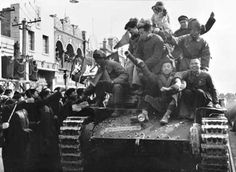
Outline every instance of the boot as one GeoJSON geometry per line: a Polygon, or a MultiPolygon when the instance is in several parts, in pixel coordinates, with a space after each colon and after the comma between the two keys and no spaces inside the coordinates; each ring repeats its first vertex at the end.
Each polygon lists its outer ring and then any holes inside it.
{"type": "Polygon", "coordinates": [[[168,110],[166,112],[160,121],[161,124],[163,125],[168,124],[171,112],[172,111],[168,110]]]}

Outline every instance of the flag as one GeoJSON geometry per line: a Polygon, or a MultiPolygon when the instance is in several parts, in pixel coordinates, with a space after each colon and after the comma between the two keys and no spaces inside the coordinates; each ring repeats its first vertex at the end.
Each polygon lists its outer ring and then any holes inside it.
{"type": "Polygon", "coordinates": [[[119,62],[119,56],[118,51],[117,51],[113,53],[106,57],[109,59],[113,60],[117,62],[119,62]]]}
{"type": "Polygon", "coordinates": [[[120,41],[115,45],[114,49],[117,49],[129,43],[129,39],[130,39],[128,30],[122,37],[120,41]]]}

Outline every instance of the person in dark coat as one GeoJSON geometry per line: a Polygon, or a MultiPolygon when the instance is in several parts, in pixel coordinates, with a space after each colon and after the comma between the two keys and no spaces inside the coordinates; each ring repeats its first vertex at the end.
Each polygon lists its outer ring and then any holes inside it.
{"type": "Polygon", "coordinates": [[[137,47],[137,51],[135,55],[136,58],[139,58],[143,60],[151,72],[157,73],[160,72],[161,64],[161,60],[166,54],[167,53],[165,48],[163,39],[158,35],[152,33],[152,30],[150,21],[148,20],[141,19],[139,23],[138,22],[138,27],[140,36],[137,47]]]}
{"type": "Polygon", "coordinates": [[[155,78],[155,79],[158,84],[158,88],[156,89],[160,90],[160,95],[156,97],[153,97],[150,95],[145,96],[145,101],[151,105],[158,113],[159,114],[163,114],[163,116],[161,120],[160,121],[161,124],[167,124],[169,119],[171,115],[176,109],[178,103],[179,93],[181,89],[183,89],[184,84],[181,84],[181,80],[180,79],[175,77],[174,67],[173,64],[173,60],[167,58],[163,61],[161,71],[155,78]]]}
{"type": "MultiPolygon", "coordinates": [[[[39,135],[40,141],[39,139],[40,143],[39,152],[40,150],[39,157],[39,171],[52,172],[57,172],[61,170],[60,161],[59,151],[58,142],[58,133],[53,111],[51,107],[51,104],[46,104],[40,108],[40,122],[39,127],[40,131],[39,135]]],[[[41,90],[40,95],[41,100],[45,100],[50,96],[51,92],[48,88],[41,90]]]]}
{"type": "Polygon", "coordinates": [[[93,57],[98,65],[99,65],[99,68],[93,82],[90,86],[85,89],[84,94],[85,95],[90,95],[95,92],[96,94],[96,105],[101,106],[103,106],[103,102],[105,98],[105,92],[112,93],[113,95],[113,102],[115,109],[112,115],[115,116],[119,115],[120,112],[119,112],[118,108],[122,106],[122,100],[124,91],[124,87],[128,84],[128,75],[124,68],[122,67],[120,63],[107,59],[106,60],[106,55],[100,50],[95,50],[93,54],[93,57]]]}
{"type": "MultiPolygon", "coordinates": [[[[188,34],[190,34],[190,28],[188,26],[189,23],[191,23],[191,19],[190,19],[186,16],[184,15],[182,15],[178,17],[178,20],[180,24],[180,28],[174,32],[174,36],[176,36],[176,37],[188,34]]],[[[214,16],[214,12],[211,12],[211,14],[205,25],[201,25],[201,30],[200,34],[202,35],[206,33],[211,29],[214,24],[216,20],[214,16]]]]}
{"type": "MultiPolygon", "coordinates": [[[[32,137],[25,132],[31,131],[29,130],[22,130],[21,124],[25,122],[26,118],[16,120],[18,116],[14,114],[8,129],[4,129],[4,142],[2,152],[3,161],[4,167],[4,171],[9,172],[7,171],[16,172],[24,170],[25,171],[35,171],[33,172],[41,171],[37,168],[39,167],[38,160],[38,154],[39,148],[37,145],[33,145],[33,146],[37,151],[30,152],[32,151],[32,144],[31,140],[40,137],[36,133],[37,137],[32,137]],[[19,132],[28,136],[23,138],[19,132]],[[10,134],[14,134],[14,137],[9,135],[9,130],[11,130],[10,134]],[[29,140],[25,140],[26,138],[31,139],[29,140]],[[25,143],[23,144],[17,144],[19,143],[25,143]],[[30,142],[30,148],[28,147],[30,142]],[[30,156],[33,154],[35,156],[30,156]],[[25,131],[23,133],[21,131],[25,131]],[[27,148],[25,147],[27,144],[27,148]],[[29,161],[31,162],[26,162],[29,161]]],[[[55,101],[59,101],[62,93],[58,92],[43,100],[37,99],[29,98],[23,101],[17,103],[15,111],[25,109],[28,113],[29,117],[32,112],[37,113],[37,109],[40,109],[43,105],[48,104],[55,101]]],[[[15,104],[1,104],[0,109],[2,113],[3,123],[7,123],[10,115],[14,108],[15,104]]],[[[35,127],[31,132],[35,133],[35,127]]],[[[39,142],[37,139],[34,143],[39,142]]]]}
{"type": "Polygon", "coordinates": [[[72,106],[75,102],[76,104],[77,94],[76,89],[72,88],[68,88],[70,89],[66,90],[65,95],[65,102],[62,106],[61,109],[61,113],[60,111],[61,115],[60,124],[62,125],[63,120],[67,119],[66,118],[66,117],[74,115],[73,114],[72,106]]]}
{"type": "Polygon", "coordinates": [[[182,92],[182,94],[180,104],[180,115],[190,117],[188,118],[193,118],[193,114],[196,109],[196,108],[201,107],[212,106],[217,108],[220,107],[218,101],[217,92],[213,82],[210,74],[202,70],[201,69],[200,60],[198,59],[191,59],[190,62],[190,70],[189,70],[182,72],[176,74],[176,77],[180,77],[182,80],[186,81],[186,87],[182,92]]]}
{"type": "MultiPolygon", "coordinates": [[[[138,25],[140,36],[138,43],[137,50],[135,57],[144,61],[144,62],[147,67],[152,73],[157,74],[160,72],[161,68],[162,62],[168,54],[168,51],[165,46],[163,40],[159,35],[152,33],[152,30],[150,21],[148,20],[141,19],[138,25]]],[[[143,93],[144,95],[148,95],[157,96],[159,92],[155,89],[158,86],[149,83],[149,82],[146,77],[144,77],[143,73],[139,71],[138,75],[139,75],[143,88],[143,93]]]]}
{"type": "MultiPolygon", "coordinates": [[[[126,23],[125,28],[125,30],[127,30],[131,36],[129,40],[129,47],[128,49],[131,54],[135,56],[137,49],[138,41],[140,36],[137,25],[138,23],[138,19],[136,18],[132,18],[126,23]]],[[[132,88],[132,90],[138,90],[142,85],[138,76],[138,74],[136,66],[128,59],[126,59],[126,61],[125,68],[129,76],[129,80],[130,88],[132,88]]]]}
{"type": "Polygon", "coordinates": [[[183,58],[180,61],[179,70],[177,71],[184,71],[189,69],[189,63],[191,59],[196,58],[200,58],[201,62],[201,69],[204,70],[208,71],[211,57],[208,43],[201,37],[200,38],[201,26],[197,19],[192,19],[191,23],[189,24],[190,30],[191,28],[190,34],[184,35],[179,37],[175,37],[171,35],[166,36],[168,37],[167,41],[172,44],[181,49],[183,54],[183,58]]]}
{"type": "MultiPolygon", "coordinates": [[[[178,19],[179,22],[181,26],[179,27],[181,28],[174,32],[174,36],[177,37],[184,35],[190,34],[191,29],[190,28],[191,22],[195,20],[191,19],[188,19],[188,17],[184,15],[181,15],[178,19]]],[[[173,52],[172,50],[172,55],[176,60],[176,71],[180,71],[183,70],[181,65],[181,60],[183,57],[183,52],[181,48],[177,46],[175,46],[173,52]]],[[[201,35],[205,34],[206,33],[211,29],[215,22],[216,21],[214,17],[214,13],[212,12],[206,24],[205,25],[201,25],[200,34],[201,35]]]]}

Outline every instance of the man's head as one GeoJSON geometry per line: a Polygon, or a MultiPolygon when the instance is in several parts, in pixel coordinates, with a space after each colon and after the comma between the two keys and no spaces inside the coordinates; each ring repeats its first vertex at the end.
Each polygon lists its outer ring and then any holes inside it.
{"type": "Polygon", "coordinates": [[[104,53],[100,50],[95,50],[93,54],[93,57],[95,61],[99,66],[103,67],[104,66],[106,62],[104,61],[106,61],[106,57],[105,53],[104,53]]]}
{"type": "Polygon", "coordinates": [[[39,94],[37,90],[35,89],[29,89],[31,90],[31,94],[33,98],[38,98],[39,96],[39,94]]]}
{"type": "Polygon", "coordinates": [[[172,72],[173,72],[174,67],[173,66],[173,62],[168,58],[166,58],[162,63],[162,65],[161,72],[166,75],[168,75],[172,72]]]}
{"type": "Polygon", "coordinates": [[[135,35],[138,34],[138,30],[137,26],[138,20],[137,18],[132,18],[128,21],[130,22],[127,22],[124,29],[128,31],[131,35],[135,35]]]}
{"type": "Polygon", "coordinates": [[[180,26],[183,30],[184,29],[188,28],[188,17],[184,15],[182,15],[178,17],[178,22],[179,20],[180,26]]]}
{"type": "Polygon", "coordinates": [[[39,96],[43,99],[45,99],[50,96],[51,92],[52,91],[48,88],[46,88],[42,89],[42,90],[39,94],[39,96]]]}
{"type": "Polygon", "coordinates": [[[15,91],[13,96],[13,100],[14,99],[17,101],[23,101],[24,99],[23,94],[17,91],[15,91]]]}
{"type": "Polygon", "coordinates": [[[189,20],[188,26],[190,30],[190,36],[195,40],[197,40],[199,38],[201,30],[201,26],[198,20],[196,19],[193,19],[189,20]]]}
{"type": "Polygon", "coordinates": [[[32,88],[25,91],[25,96],[28,98],[38,98],[39,95],[37,90],[32,88]]]}
{"type": "Polygon", "coordinates": [[[194,72],[199,72],[201,67],[201,64],[200,59],[196,58],[195,59],[191,59],[190,62],[190,70],[194,72]]]}
{"type": "Polygon", "coordinates": [[[138,30],[140,35],[140,39],[144,40],[145,39],[146,39],[151,32],[152,27],[151,24],[150,20],[147,20],[141,19],[139,23],[138,24],[138,30]]]}
{"type": "Polygon", "coordinates": [[[65,95],[68,99],[72,100],[76,100],[77,96],[77,92],[76,89],[72,88],[70,88],[66,90],[65,95]]]}
{"type": "Polygon", "coordinates": [[[152,9],[154,13],[162,12],[164,8],[164,6],[163,2],[159,1],[157,2],[156,3],[153,7],[152,5],[152,9]]]}

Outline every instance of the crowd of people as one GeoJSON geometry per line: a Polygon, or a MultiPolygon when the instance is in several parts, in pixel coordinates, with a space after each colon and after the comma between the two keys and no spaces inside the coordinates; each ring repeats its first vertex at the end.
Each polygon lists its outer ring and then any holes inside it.
{"type": "Polygon", "coordinates": [[[0,102],[1,106],[0,110],[2,123],[1,128],[4,137],[3,146],[3,158],[4,168],[6,172],[23,171],[61,171],[58,143],[58,137],[59,129],[64,119],[77,111],[78,106],[74,106],[86,100],[90,104],[97,106],[104,106],[104,100],[106,97],[106,92],[112,94],[114,112],[110,115],[114,117],[121,115],[120,109],[124,107],[126,96],[131,93],[141,95],[142,99],[137,108],[142,109],[142,113],[146,114],[150,113],[150,109],[162,117],[160,121],[163,124],[167,124],[171,115],[177,111],[183,117],[192,119],[196,108],[204,106],[219,107],[217,93],[210,74],[208,73],[211,56],[208,43],[200,36],[209,31],[215,21],[213,12],[205,25],[201,25],[197,19],[193,18],[189,19],[187,16],[183,15],[178,18],[181,28],[174,32],[170,29],[170,18],[167,11],[164,6],[163,2],[159,1],[152,7],[154,13],[150,20],[131,18],[124,27],[131,35],[129,42],[129,50],[125,66],[108,58],[102,50],[94,50],[93,57],[99,67],[98,71],[90,85],[85,89],[77,89],[71,88],[66,90],[62,88],[56,88],[53,92],[48,88],[43,88],[40,92],[34,88],[29,89],[23,92],[13,91],[13,90],[0,87],[0,102]],[[88,97],[93,94],[96,96],[93,100],[88,97]],[[134,57],[133,61],[129,56],[134,57]]]}
{"type": "Polygon", "coordinates": [[[142,91],[144,99],[141,107],[147,114],[150,106],[156,110],[158,114],[163,114],[163,118],[159,121],[163,124],[167,124],[170,116],[174,111],[178,110],[178,114],[192,119],[194,111],[197,107],[204,106],[210,106],[219,107],[217,93],[210,74],[208,73],[211,57],[209,46],[208,44],[201,36],[209,31],[216,21],[213,12],[211,13],[209,18],[205,25],[203,25],[195,18],[189,18],[185,15],[178,16],[180,27],[177,31],[173,32],[170,26],[170,17],[162,1],[159,1],[152,7],[153,13],[151,20],[132,18],[128,21],[124,28],[131,36],[129,42],[129,51],[133,56],[139,60],[139,65],[135,65],[131,60],[127,62],[125,68],[129,76],[129,85],[131,89],[143,90],[142,91]]]}

